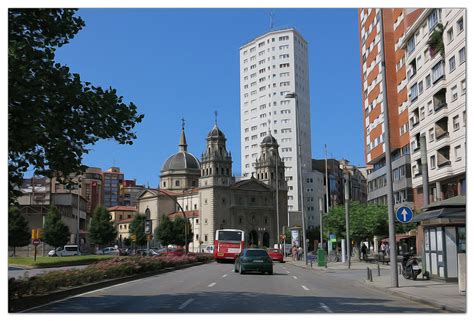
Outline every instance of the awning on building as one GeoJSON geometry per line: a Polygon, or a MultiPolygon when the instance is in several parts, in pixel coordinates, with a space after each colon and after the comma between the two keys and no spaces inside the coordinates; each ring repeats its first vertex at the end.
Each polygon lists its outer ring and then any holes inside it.
{"type": "Polygon", "coordinates": [[[444,208],[436,209],[424,212],[418,215],[413,218],[412,222],[417,222],[426,221],[434,219],[440,219],[444,218],[449,219],[465,219],[466,215],[466,211],[465,208],[459,207],[457,208],[444,208]]]}

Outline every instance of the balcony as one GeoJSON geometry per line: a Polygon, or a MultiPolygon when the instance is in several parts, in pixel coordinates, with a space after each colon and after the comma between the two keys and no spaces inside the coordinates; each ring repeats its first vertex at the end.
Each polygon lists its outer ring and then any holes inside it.
{"type": "Polygon", "coordinates": [[[436,140],[440,140],[441,139],[449,136],[448,127],[448,117],[443,117],[435,123],[435,136],[436,140]]]}
{"type": "Polygon", "coordinates": [[[445,146],[437,150],[437,164],[438,168],[442,168],[440,167],[451,165],[450,154],[450,146],[448,145],[449,146],[445,146]]]}
{"type": "Polygon", "coordinates": [[[445,107],[447,107],[446,96],[446,88],[441,88],[433,97],[433,103],[434,111],[436,112],[445,107]]]}

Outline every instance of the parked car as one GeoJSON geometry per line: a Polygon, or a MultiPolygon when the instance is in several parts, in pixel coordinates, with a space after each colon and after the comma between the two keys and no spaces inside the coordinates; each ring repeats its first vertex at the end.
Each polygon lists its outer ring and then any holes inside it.
{"type": "Polygon", "coordinates": [[[274,249],[267,249],[268,256],[269,255],[272,259],[273,261],[277,261],[283,263],[284,263],[284,259],[283,255],[282,250],[273,248],[274,249]]]}
{"type": "Polygon", "coordinates": [[[108,247],[100,249],[96,252],[96,254],[101,255],[119,255],[119,250],[113,247],[108,247]]]}
{"type": "Polygon", "coordinates": [[[182,256],[185,254],[184,249],[180,248],[174,248],[170,249],[168,248],[163,251],[159,253],[159,256],[182,256]]]}
{"type": "Polygon", "coordinates": [[[265,249],[252,248],[250,249],[245,249],[236,257],[234,265],[234,272],[242,274],[249,271],[257,271],[263,273],[267,272],[269,275],[273,275],[273,261],[265,249]]]}
{"type": "Polygon", "coordinates": [[[211,255],[214,251],[214,246],[212,245],[208,246],[204,247],[206,248],[202,248],[202,252],[205,253],[211,253],[211,255]]]}
{"type": "Polygon", "coordinates": [[[78,253],[78,249],[77,245],[66,245],[63,247],[59,247],[48,252],[48,256],[62,256],[60,257],[69,256],[74,256],[81,255],[80,250],[78,253]]]}

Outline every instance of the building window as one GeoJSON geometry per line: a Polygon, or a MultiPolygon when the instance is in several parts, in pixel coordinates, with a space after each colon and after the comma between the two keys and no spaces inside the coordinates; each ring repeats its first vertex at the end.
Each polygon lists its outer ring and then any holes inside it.
{"type": "Polygon", "coordinates": [[[463,18],[461,18],[457,21],[458,33],[461,33],[464,29],[464,22],[463,18]]]}
{"type": "Polygon", "coordinates": [[[408,40],[407,45],[407,52],[408,56],[411,55],[411,52],[412,54],[415,48],[415,37],[413,36],[408,40]]]}
{"type": "Polygon", "coordinates": [[[461,85],[461,93],[464,94],[466,93],[466,83],[465,78],[463,81],[462,79],[460,83],[461,85]]]}
{"type": "Polygon", "coordinates": [[[422,81],[418,83],[418,86],[419,94],[422,94],[423,92],[423,81],[422,81]]]}
{"type": "Polygon", "coordinates": [[[434,155],[430,157],[430,167],[431,169],[435,169],[436,167],[435,155],[434,155]]]}
{"type": "Polygon", "coordinates": [[[465,52],[465,47],[463,47],[463,48],[459,50],[459,64],[460,64],[464,63],[466,59],[465,52]]]}
{"type": "Polygon", "coordinates": [[[207,242],[208,240],[208,236],[209,235],[205,234],[204,241],[207,242]]]}
{"type": "Polygon", "coordinates": [[[175,186],[180,186],[180,181],[178,180],[175,181],[175,186]]]}
{"type": "Polygon", "coordinates": [[[432,83],[435,83],[445,75],[444,68],[444,64],[443,60],[440,60],[432,69],[432,83]]]}
{"type": "Polygon", "coordinates": [[[461,146],[459,145],[455,147],[454,150],[455,157],[455,161],[457,161],[461,160],[461,146]]]}
{"type": "Polygon", "coordinates": [[[414,85],[410,88],[410,92],[409,97],[411,102],[415,101],[417,99],[418,95],[418,85],[416,84],[414,85]]]}
{"type": "Polygon", "coordinates": [[[455,56],[454,56],[450,58],[449,61],[449,67],[450,73],[453,72],[456,68],[455,56]]]}
{"type": "Polygon", "coordinates": [[[434,134],[434,128],[430,128],[432,129],[429,129],[429,142],[433,142],[434,140],[435,135],[434,134]]]}
{"type": "Polygon", "coordinates": [[[458,96],[457,89],[457,85],[453,86],[451,89],[451,93],[452,101],[453,101],[457,100],[458,96]]]}
{"type": "Polygon", "coordinates": [[[439,11],[438,9],[434,9],[431,13],[429,17],[428,18],[428,26],[430,31],[437,26],[439,19],[439,11]]]}
{"type": "Polygon", "coordinates": [[[453,117],[453,127],[454,131],[458,130],[460,127],[459,116],[457,115],[453,117]]]}
{"type": "Polygon", "coordinates": [[[447,33],[448,44],[449,43],[453,40],[453,28],[450,28],[447,33]]]}

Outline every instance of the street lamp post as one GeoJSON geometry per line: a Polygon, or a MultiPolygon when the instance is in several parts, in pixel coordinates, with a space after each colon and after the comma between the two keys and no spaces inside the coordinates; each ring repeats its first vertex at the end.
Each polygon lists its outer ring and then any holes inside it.
{"type": "Polygon", "coordinates": [[[300,127],[298,113],[299,115],[298,97],[295,92],[292,93],[286,93],[285,98],[295,98],[296,119],[297,131],[296,133],[298,153],[297,160],[298,165],[297,166],[297,174],[299,182],[300,192],[300,205],[302,224],[303,248],[303,257],[306,264],[307,262],[307,252],[306,235],[305,226],[304,203],[303,188],[302,175],[302,171],[301,148],[300,127]]]}

